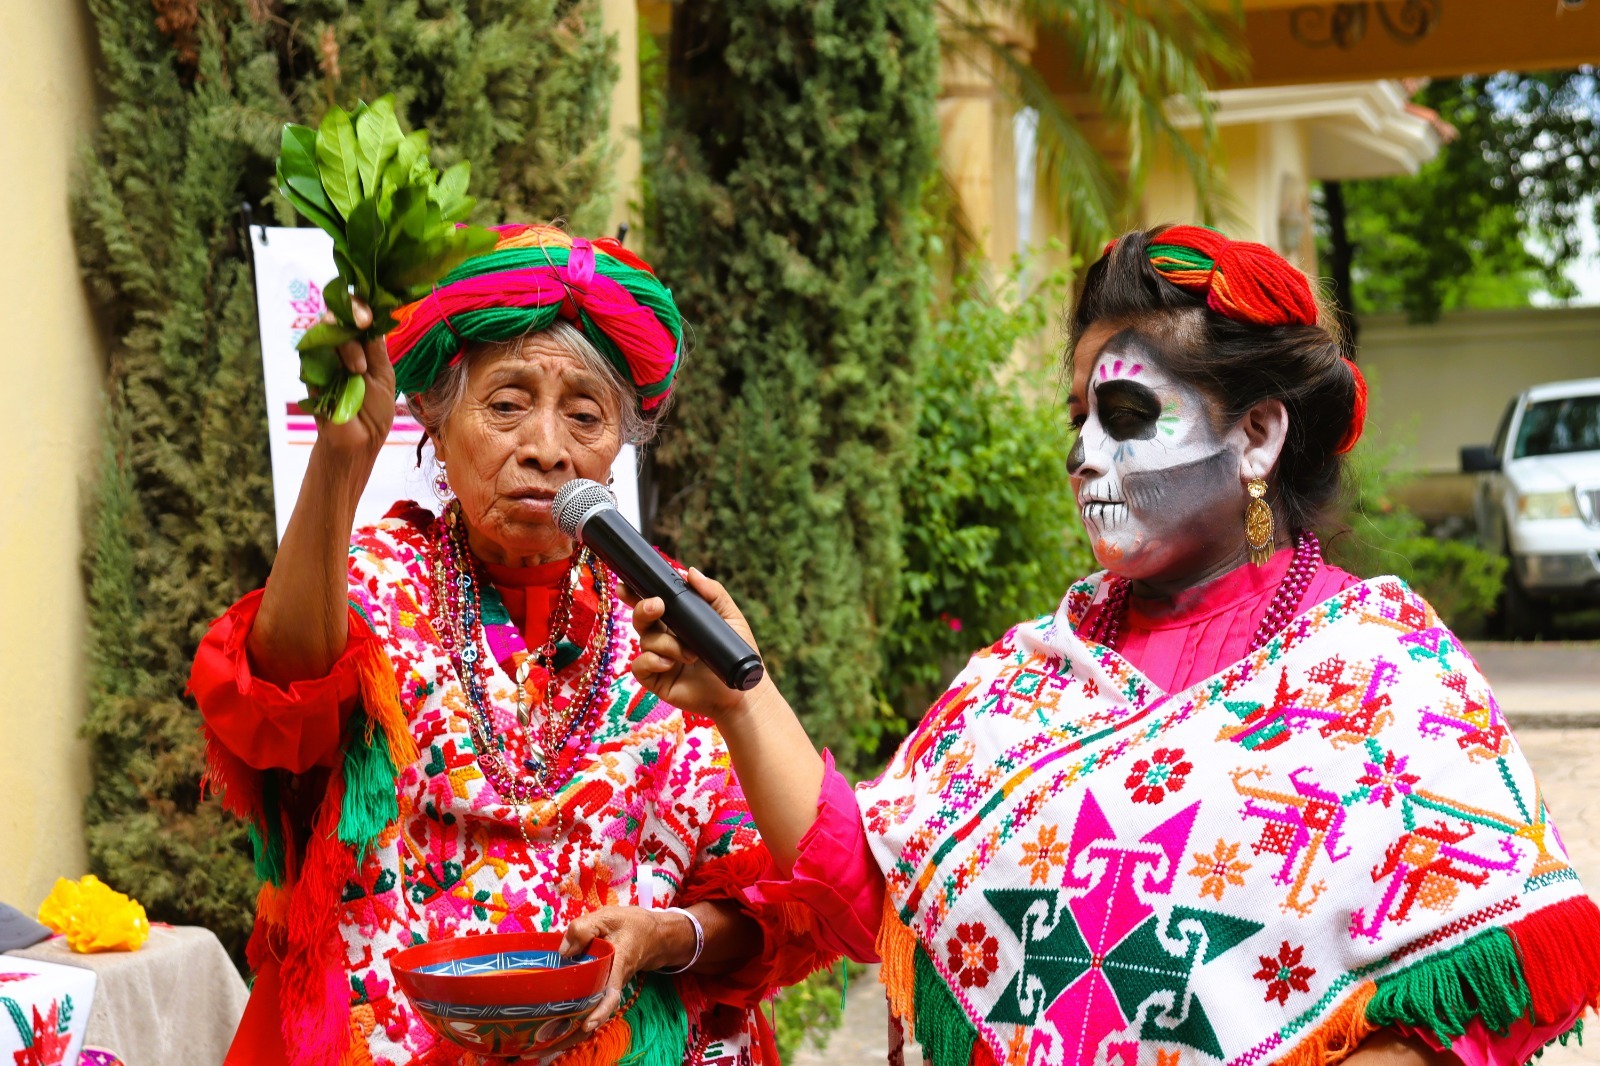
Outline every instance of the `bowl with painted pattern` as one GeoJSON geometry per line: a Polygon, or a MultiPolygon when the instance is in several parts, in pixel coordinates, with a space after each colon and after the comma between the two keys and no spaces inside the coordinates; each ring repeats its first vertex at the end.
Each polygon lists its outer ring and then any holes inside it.
{"type": "Polygon", "coordinates": [[[576,1032],[583,1019],[603,998],[613,959],[613,946],[596,938],[585,954],[571,959],[559,954],[562,933],[489,933],[442,939],[403,949],[389,959],[395,979],[420,1018],[440,1037],[480,1054],[509,1057],[547,1050],[576,1032]]]}

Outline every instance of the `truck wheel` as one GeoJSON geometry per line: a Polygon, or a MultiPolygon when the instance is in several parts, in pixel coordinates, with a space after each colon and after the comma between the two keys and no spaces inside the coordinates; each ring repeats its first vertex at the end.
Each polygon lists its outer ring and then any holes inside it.
{"type": "Polygon", "coordinates": [[[1531,640],[1540,636],[1548,629],[1550,618],[1548,605],[1529,594],[1521,585],[1513,569],[1508,569],[1504,591],[1501,615],[1506,636],[1519,640],[1531,640]]]}

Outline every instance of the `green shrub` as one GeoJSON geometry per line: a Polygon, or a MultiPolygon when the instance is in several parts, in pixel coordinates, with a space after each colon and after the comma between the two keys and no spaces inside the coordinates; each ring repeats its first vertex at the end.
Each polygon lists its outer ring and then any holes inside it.
{"type": "Polygon", "coordinates": [[[775,1035],[781,1061],[786,1062],[803,1047],[824,1048],[841,1023],[845,994],[851,985],[865,978],[866,967],[842,959],[831,968],[819,971],[798,984],[780,991],[774,1003],[775,1035]]]}
{"type": "Polygon", "coordinates": [[[1500,593],[1506,564],[1504,559],[1483,551],[1468,541],[1430,536],[1420,518],[1394,500],[1393,494],[1407,478],[1385,470],[1392,451],[1363,444],[1353,452],[1347,474],[1345,511],[1326,549],[1330,561],[1362,578],[1391,573],[1404,579],[1429,601],[1451,628],[1471,633],[1480,632],[1500,593]]]}
{"type": "Polygon", "coordinates": [[[922,242],[922,193],[934,174],[939,50],[932,6],[915,0],[687,0],[675,5],[663,132],[651,149],[652,248],[697,337],[682,374],[679,404],[655,454],[653,534],[673,554],[722,578],[748,614],[772,674],[804,717],[810,734],[850,767],[880,720],[876,695],[885,623],[894,614],[902,565],[900,498],[916,420],[913,377],[926,349],[929,270],[922,242]]]}
{"type": "Polygon", "coordinates": [[[971,274],[959,278],[934,320],[932,352],[915,377],[919,413],[911,463],[902,489],[904,570],[901,597],[885,634],[884,697],[906,726],[914,724],[971,652],[998,638],[1012,624],[1054,610],[1071,581],[1096,568],[1079,520],[1065,464],[1072,436],[1057,390],[1053,356],[1038,357],[1027,348],[1049,338],[1068,289],[1064,275],[1051,274],[1024,288],[1019,266],[991,292],[971,274]]]}

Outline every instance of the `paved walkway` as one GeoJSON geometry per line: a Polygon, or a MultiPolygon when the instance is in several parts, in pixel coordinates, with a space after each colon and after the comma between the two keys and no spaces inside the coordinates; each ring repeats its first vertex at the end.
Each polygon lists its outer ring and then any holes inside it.
{"type": "MultiPolygon", "coordinates": [[[[1513,724],[1523,749],[1539,780],[1573,863],[1592,894],[1600,898],[1600,727],[1600,645],[1518,644],[1483,643],[1472,649],[1513,724]]],[[[887,1060],[887,1010],[874,974],[851,985],[843,1025],[824,1050],[806,1049],[792,1058],[792,1066],[878,1066],[887,1060]]],[[[1600,1021],[1590,1020],[1590,1046],[1553,1047],[1540,1061],[1541,1066],[1600,1066],[1600,1021]]],[[[907,1056],[908,1066],[922,1066],[913,1046],[907,1056]]]]}

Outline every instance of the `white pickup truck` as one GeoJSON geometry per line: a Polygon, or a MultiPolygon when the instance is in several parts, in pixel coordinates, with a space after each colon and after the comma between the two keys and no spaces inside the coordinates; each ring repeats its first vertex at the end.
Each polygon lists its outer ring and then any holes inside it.
{"type": "Polygon", "coordinates": [[[1461,448],[1461,471],[1476,474],[1475,514],[1480,544],[1487,550],[1504,554],[1509,559],[1503,614],[1506,627],[1513,636],[1533,637],[1547,624],[1552,611],[1562,607],[1600,605],[1600,378],[1542,384],[1528,389],[1512,400],[1501,420],[1492,445],[1461,448]]]}

